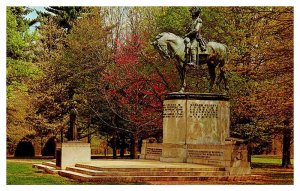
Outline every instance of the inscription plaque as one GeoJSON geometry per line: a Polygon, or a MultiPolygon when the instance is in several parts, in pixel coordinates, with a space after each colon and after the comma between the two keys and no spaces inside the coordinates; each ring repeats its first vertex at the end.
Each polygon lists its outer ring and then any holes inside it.
{"type": "Polygon", "coordinates": [[[218,105],[216,104],[201,104],[191,103],[190,106],[189,113],[189,117],[194,118],[200,119],[207,118],[218,118],[218,105]]]}
{"type": "Polygon", "coordinates": [[[146,154],[152,154],[157,155],[161,155],[162,151],[162,148],[154,148],[148,147],[146,150],[146,154]]]}
{"type": "Polygon", "coordinates": [[[222,157],[224,156],[224,152],[222,151],[217,151],[201,150],[188,150],[188,153],[191,158],[199,158],[208,159],[212,157],[222,157]]]}
{"type": "Polygon", "coordinates": [[[183,106],[180,104],[164,104],[163,107],[163,118],[182,118],[183,116],[183,106]]]}

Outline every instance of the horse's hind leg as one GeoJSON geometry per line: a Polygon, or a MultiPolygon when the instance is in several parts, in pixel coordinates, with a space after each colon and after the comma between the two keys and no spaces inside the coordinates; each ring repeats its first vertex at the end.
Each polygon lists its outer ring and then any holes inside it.
{"type": "Polygon", "coordinates": [[[222,73],[222,76],[224,84],[224,88],[227,92],[229,89],[227,83],[227,79],[225,71],[221,68],[220,69],[222,73]]]}
{"type": "Polygon", "coordinates": [[[222,84],[221,84],[223,80],[223,86],[226,92],[227,91],[229,90],[227,86],[227,81],[226,74],[223,68],[223,67],[225,64],[225,60],[221,60],[219,63],[219,73],[218,78],[216,84],[218,85],[220,93],[223,89],[222,88],[222,84]]]}
{"type": "Polygon", "coordinates": [[[219,73],[217,80],[216,79],[216,84],[218,87],[220,92],[222,90],[221,85],[222,78],[222,74],[221,67],[219,73]]]}
{"type": "Polygon", "coordinates": [[[230,90],[229,89],[227,83],[227,79],[225,71],[224,72],[223,67],[225,64],[225,60],[223,60],[220,65],[220,76],[221,80],[223,80],[225,92],[226,91],[230,90]]]}
{"type": "Polygon", "coordinates": [[[212,92],[213,86],[215,82],[216,75],[215,70],[215,66],[212,64],[208,64],[208,70],[210,78],[209,91],[210,92],[212,92]]]}
{"type": "Polygon", "coordinates": [[[223,80],[224,89],[227,91],[228,90],[227,85],[227,81],[226,77],[225,72],[222,67],[219,67],[219,74],[217,79],[216,84],[219,88],[219,91],[222,91],[222,84],[221,84],[223,80]]]}

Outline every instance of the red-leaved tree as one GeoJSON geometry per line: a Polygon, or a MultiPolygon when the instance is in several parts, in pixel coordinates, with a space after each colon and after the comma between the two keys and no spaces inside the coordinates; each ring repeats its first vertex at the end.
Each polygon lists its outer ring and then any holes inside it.
{"type": "Polygon", "coordinates": [[[147,63],[146,59],[143,53],[143,49],[145,48],[145,44],[143,40],[140,36],[133,35],[131,36],[127,36],[124,42],[118,41],[117,42],[118,47],[114,56],[115,63],[108,68],[103,79],[105,84],[104,93],[108,105],[118,122],[118,130],[126,132],[130,135],[132,141],[131,154],[133,159],[137,157],[136,153],[138,141],[139,139],[148,137],[162,132],[162,108],[163,96],[166,92],[166,86],[164,81],[160,75],[152,68],[151,63],[147,63]]]}

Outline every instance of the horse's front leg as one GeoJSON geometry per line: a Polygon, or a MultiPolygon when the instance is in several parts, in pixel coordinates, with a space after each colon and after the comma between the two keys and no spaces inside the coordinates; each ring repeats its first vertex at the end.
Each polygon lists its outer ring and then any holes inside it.
{"type": "Polygon", "coordinates": [[[209,91],[209,92],[213,92],[212,91],[215,81],[216,75],[215,70],[215,66],[212,64],[208,64],[208,70],[210,78],[209,91]]]}
{"type": "Polygon", "coordinates": [[[180,93],[181,93],[185,92],[186,84],[186,69],[185,65],[180,65],[182,66],[178,68],[179,74],[180,74],[181,84],[181,88],[179,92],[180,93]]]}
{"type": "Polygon", "coordinates": [[[179,92],[180,93],[181,93],[185,92],[186,82],[185,83],[185,78],[184,78],[180,80],[182,81],[182,83],[181,88],[179,92]]]}

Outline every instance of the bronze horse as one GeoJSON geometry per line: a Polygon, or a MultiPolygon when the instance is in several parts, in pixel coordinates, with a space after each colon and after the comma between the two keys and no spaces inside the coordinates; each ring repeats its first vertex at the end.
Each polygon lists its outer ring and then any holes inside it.
{"type": "MultiPolygon", "coordinates": [[[[175,58],[177,61],[176,67],[179,73],[181,81],[181,88],[179,92],[184,92],[186,85],[186,78],[186,55],[184,39],[172,33],[167,32],[163,32],[156,36],[156,37],[152,44],[159,52],[162,57],[166,59],[171,58],[175,58]]],[[[227,81],[225,77],[225,73],[222,68],[227,60],[228,54],[228,50],[226,45],[220,43],[214,42],[208,42],[206,46],[206,55],[205,59],[200,61],[199,64],[207,64],[210,78],[209,88],[209,92],[211,92],[215,83],[216,76],[216,72],[215,70],[218,65],[220,70],[218,79],[216,83],[219,86],[222,80],[224,84],[224,88],[226,91],[228,90],[227,85],[227,81]]]]}

